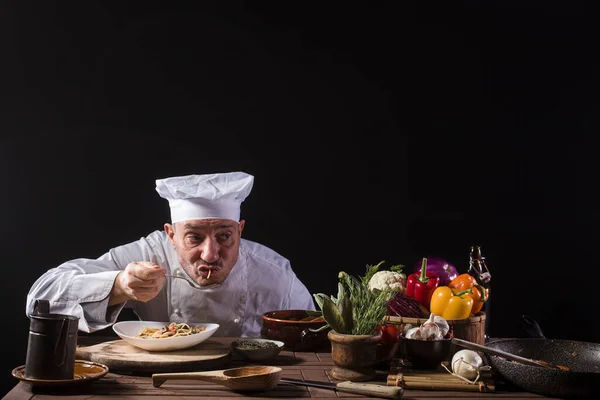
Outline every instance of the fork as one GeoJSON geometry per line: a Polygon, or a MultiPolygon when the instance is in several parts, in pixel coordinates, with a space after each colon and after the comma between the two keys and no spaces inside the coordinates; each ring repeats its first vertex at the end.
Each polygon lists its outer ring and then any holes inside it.
{"type": "Polygon", "coordinates": [[[185,277],[178,274],[173,274],[175,275],[166,274],[165,277],[181,279],[185,281],[193,288],[197,290],[206,290],[215,288],[219,286],[221,285],[219,284],[214,284],[205,286],[201,286],[185,277]]]}

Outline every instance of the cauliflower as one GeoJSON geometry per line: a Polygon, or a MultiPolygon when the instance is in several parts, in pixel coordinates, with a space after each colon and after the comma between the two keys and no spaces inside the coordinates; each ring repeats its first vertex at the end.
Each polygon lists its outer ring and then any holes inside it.
{"type": "Polygon", "coordinates": [[[375,273],[371,278],[368,283],[368,288],[371,290],[375,289],[384,290],[390,288],[397,291],[401,293],[405,293],[406,289],[406,276],[404,273],[388,270],[383,270],[375,273]]]}

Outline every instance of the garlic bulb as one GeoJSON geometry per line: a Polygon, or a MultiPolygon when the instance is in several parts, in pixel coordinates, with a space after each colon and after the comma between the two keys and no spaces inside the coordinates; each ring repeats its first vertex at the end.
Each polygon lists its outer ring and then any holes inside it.
{"type": "Polygon", "coordinates": [[[409,339],[424,340],[442,340],[448,331],[449,329],[447,322],[441,317],[435,316],[432,312],[429,318],[420,327],[414,328],[411,326],[407,329],[405,326],[405,337],[409,339]]]}
{"type": "Polygon", "coordinates": [[[479,376],[479,372],[483,365],[483,360],[477,352],[470,350],[464,349],[456,352],[452,357],[451,366],[453,372],[457,375],[459,375],[469,380],[473,380],[479,376]]]}
{"type": "Polygon", "coordinates": [[[439,327],[435,322],[435,317],[432,312],[428,320],[422,324],[421,329],[421,335],[424,340],[440,340],[444,338],[439,327]]]}

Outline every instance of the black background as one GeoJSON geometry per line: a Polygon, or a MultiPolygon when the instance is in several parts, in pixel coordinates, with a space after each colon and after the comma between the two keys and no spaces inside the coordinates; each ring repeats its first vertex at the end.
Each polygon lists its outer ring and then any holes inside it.
{"type": "Polygon", "coordinates": [[[577,2],[509,2],[459,2],[414,6],[399,2],[348,3],[228,2],[51,2],[0,2],[0,154],[3,272],[2,306],[6,322],[0,378],[5,392],[16,383],[9,371],[25,362],[28,326],[24,304],[28,288],[42,272],[71,258],[99,256],[112,247],[143,237],[168,221],[168,204],[155,193],[154,180],[167,176],[242,170],[255,175],[255,187],[241,209],[247,223],[244,237],[263,243],[286,256],[311,292],[336,293],[338,271],[362,274],[369,263],[416,265],[423,256],[442,256],[465,273],[471,244],[481,245],[492,274],[491,336],[524,336],[520,317],[526,313],[537,319],[547,337],[600,342],[596,321],[597,152],[599,72],[595,14],[577,2]]]}

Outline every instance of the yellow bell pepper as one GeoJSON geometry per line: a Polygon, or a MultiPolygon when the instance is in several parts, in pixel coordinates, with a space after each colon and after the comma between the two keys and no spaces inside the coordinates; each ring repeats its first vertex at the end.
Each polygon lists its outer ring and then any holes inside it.
{"type": "Polygon", "coordinates": [[[430,305],[430,312],[447,320],[462,319],[468,318],[470,316],[473,305],[473,298],[467,294],[472,293],[472,289],[457,291],[454,289],[447,286],[439,286],[432,294],[430,305]]]}

